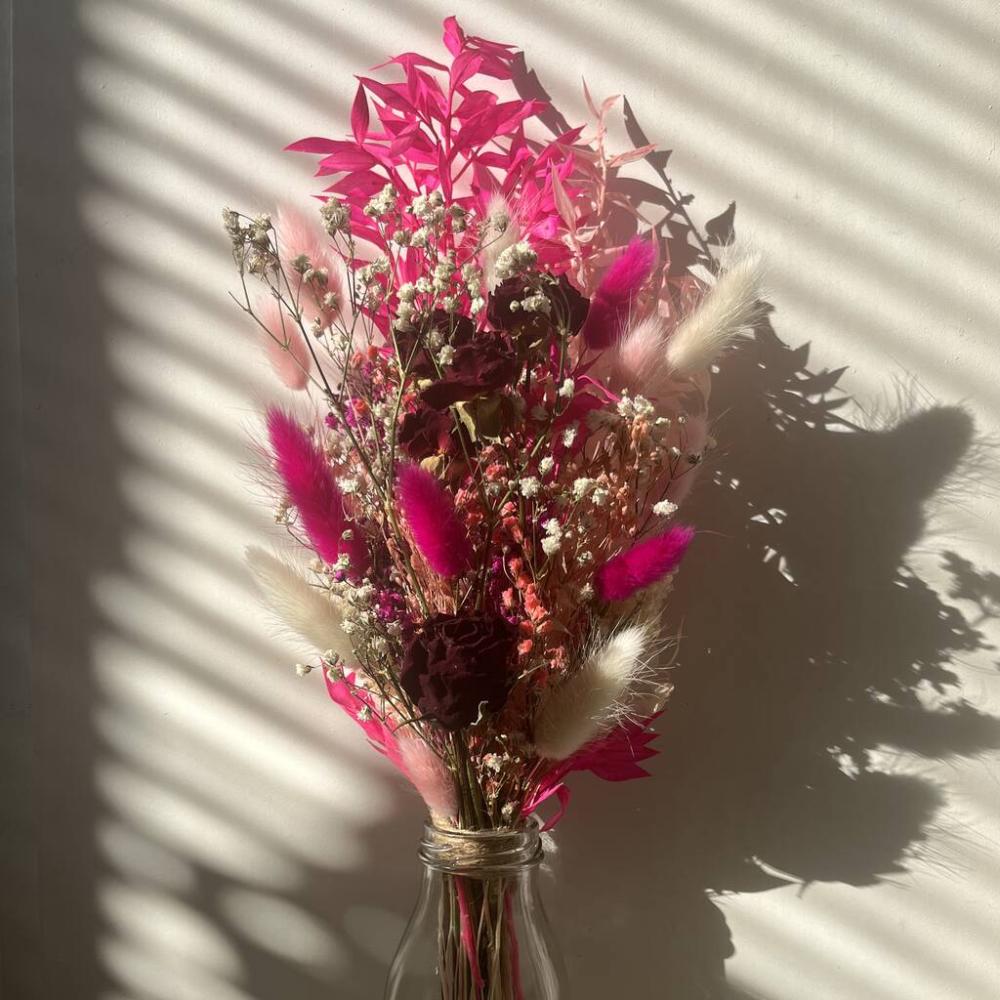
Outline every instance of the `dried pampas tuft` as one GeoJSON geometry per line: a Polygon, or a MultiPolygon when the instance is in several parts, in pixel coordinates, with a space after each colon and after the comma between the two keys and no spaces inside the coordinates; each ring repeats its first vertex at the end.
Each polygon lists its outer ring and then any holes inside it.
{"type": "Polygon", "coordinates": [[[752,324],[758,315],[763,273],[763,259],[759,253],[751,251],[741,254],[721,273],[716,282],[693,312],[682,321],[670,338],[667,345],[667,360],[671,368],[679,375],[689,376],[708,367],[739,332],[752,324]]]}
{"type": "Polygon", "coordinates": [[[355,657],[348,638],[342,628],[343,616],[339,601],[308,582],[298,569],[287,560],[252,545],[246,549],[246,561],[270,608],[285,626],[319,651],[331,650],[349,663],[355,657]]]}
{"type": "Polygon", "coordinates": [[[433,816],[449,819],[458,816],[458,804],[454,778],[443,762],[424,740],[415,736],[405,736],[399,734],[397,741],[403,766],[408,777],[424,801],[433,816]]]}
{"type": "Polygon", "coordinates": [[[645,668],[655,634],[654,626],[646,624],[627,627],[615,633],[589,656],[579,671],[553,690],[542,704],[535,721],[534,743],[540,756],[553,760],[564,760],[587,744],[610,731],[620,719],[622,702],[645,668]]]}

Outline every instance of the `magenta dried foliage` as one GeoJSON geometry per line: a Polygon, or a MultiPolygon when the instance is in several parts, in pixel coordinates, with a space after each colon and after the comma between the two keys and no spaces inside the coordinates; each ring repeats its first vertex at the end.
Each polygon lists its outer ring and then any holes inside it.
{"type": "Polygon", "coordinates": [[[333,473],[324,454],[311,437],[290,414],[278,407],[269,407],[266,416],[267,430],[277,470],[292,505],[297,509],[301,523],[316,553],[328,564],[335,563],[342,550],[342,534],[347,526],[342,495],[335,482],[333,473]]]}
{"type": "Polygon", "coordinates": [[[400,509],[421,554],[434,572],[446,578],[460,575],[471,566],[472,549],[466,529],[456,511],[453,497],[433,474],[419,466],[409,464],[403,466],[397,474],[397,497],[400,509]]]}
{"type": "Polygon", "coordinates": [[[595,350],[604,350],[620,339],[627,328],[637,297],[651,274],[656,261],[657,252],[655,244],[651,240],[635,237],[603,276],[591,301],[587,318],[582,330],[584,340],[588,347],[595,350]]]}
{"type": "Polygon", "coordinates": [[[621,601],[629,598],[639,591],[661,580],[677,568],[695,533],[692,527],[677,525],[658,535],[638,543],[624,552],[614,557],[600,567],[595,574],[595,585],[598,596],[604,601],[621,601]]]}

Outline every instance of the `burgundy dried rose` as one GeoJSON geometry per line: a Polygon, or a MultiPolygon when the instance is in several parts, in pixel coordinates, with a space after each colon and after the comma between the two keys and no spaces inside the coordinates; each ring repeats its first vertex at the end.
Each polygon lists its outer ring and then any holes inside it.
{"type": "Polygon", "coordinates": [[[454,427],[454,421],[448,413],[436,410],[421,404],[416,410],[405,415],[400,425],[398,433],[398,441],[401,446],[412,458],[419,460],[440,453],[448,453],[452,448],[452,434],[454,427]]]}
{"type": "Polygon", "coordinates": [[[513,627],[501,617],[489,614],[461,616],[438,614],[405,633],[403,659],[400,674],[401,685],[421,713],[434,718],[446,729],[453,731],[475,722],[481,711],[495,712],[504,706],[513,679],[511,664],[517,634],[513,627]]]}
{"type": "Polygon", "coordinates": [[[577,333],[583,325],[588,313],[589,302],[569,281],[563,273],[553,285],[547,286],[546,293],[551,303],[550,313],[530,312],[513,308],[515,302],[519,302],[534,291],[520,276],[503,281],[491,294],[487,306],[487,317],[495,328],[515,333],[519,336],[542,336],[554,326],[565,325],[571,334],[577,333]]]}
{"type": "Polygon", "coordinates": [[[511,345],[497,333],[479,335],[455,348],[452,362],[445,370],[443,376],[422,391],[421,398],[426,405],[434,409],[442,410],[455,403],[470,400],[481,394],[495,391],[514,382],[518,374],[520,365],[511,345]]]}

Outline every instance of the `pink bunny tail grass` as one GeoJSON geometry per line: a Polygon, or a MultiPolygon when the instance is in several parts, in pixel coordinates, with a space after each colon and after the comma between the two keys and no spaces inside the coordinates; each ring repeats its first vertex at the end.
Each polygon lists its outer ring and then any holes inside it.
{"type": "Polygon", "coordinates": [[[470,567],[472,554],[467,532],[455,509],[453,498],[435,476],[420,466],[410,464],[402,467],[397,476],[397,494],[400,508],[418,549],[432,570],[443,577],[458,576],[470,567]]]}
{"type": "Polygon", "coordinates": [[[297,510],[303,527],[316,553],[328,564],[335,563],[343,547],[342,535],[347,525],[342,496],[334,480],[333,473],[322,452],[309,435],[289,413],[277,407],[270,407],[266,414],[267,429],[278,473],[292,503],[297,510]]]}
{"type": "Polygon", "coordinates": [[[628,389],[631,394],[639,394],[655,399],[663,395],[669,383],[669,372],[665,355],[668,336],[664,322],[659,316],[649,316],[631,327],[616,346],[612,358],[612,375],[617,387],[628,389]]]}
{"type": "Polygon", "coordinates": [[[635,237],[602,278],[590,303],[589,311],[581,332],[587,347],[596,350],[603,350],[615,343],[623,334],[638,294],[652,272],[656,259],[656,246],[651,240],[635,237]]]}
{"type": "Polygon", "coordinates": [[[274,299],[268,298],[258,306],[259,319],[271,335],[263,334],[265,353],[276,375],[285,386],[295,391],[304,389],[309,383],[312,360],[308,347],[300,331],[289,316],[283,318],[281,307],[274,299]]]}
{"type": "Polygon", "coordinates": [[[695,533],[692,527],[677,525],[659,535],[641,542],[602,565],[595,574],[595,586],[598,596],[604,601],[623,601],[664,578],[678,566],[695,533]]]}
{"type": "Polygon", "coordinates": [[[398,744],[404,771],[434,817],[452,819],[458,815],[458,804],[455,784],[452,774],[430,746],[421,737],[398,737],[398,744]]]}

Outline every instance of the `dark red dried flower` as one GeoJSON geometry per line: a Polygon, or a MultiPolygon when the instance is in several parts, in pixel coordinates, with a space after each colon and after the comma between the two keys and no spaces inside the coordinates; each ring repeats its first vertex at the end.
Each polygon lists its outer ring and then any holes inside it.
{"type": "Polygon", "coordinates": [[[490,296],[487,307],[487,318],[495,328],[515,333],[519,336],[529,335],[535,337],[544,335],[547,330],[564,326],[574,335],[581,329],[588,315],[589,302],[569,281],[565,274],[560,274],[554,285],[547,286],[547,294],[551,304],[550,314],[512,309],[513,302],[522,300],[533,291],[528,288],[522,278],[510,278],[500,284],[490,296]]]}
{"type": "Polygon", "coordinates": [[[453,447],[452,433],[455,421],[446,413],[421,404],[416,410],[405,415],[399,427],[398,436],[399,445],[414,459],[419,460],[440,453],[448,453],[453,447]]]}
{"type": "Polygon", "coordinates": [[[453,359],[443,376],[422,391],[421,398],[426,405],[434,409],[442,410],[455,403],[470,400],[479,395],[497,390],[514,382],[518,374],[520,365],[511,345],[500,334],[482,334],[456,347],[453,359]]]}
{"type": "Polygon", "coordinates": [[[404,649],[400,677],[401,685],[421,713],[434,718],[447,730],[455,731],[474,722],[481,711],[495,712],[503,707],[513,680],[510,668],[515,646],[516,630],[498,615],[487,614],[464,616],[438,614],[404,633],[404,649]]]}

